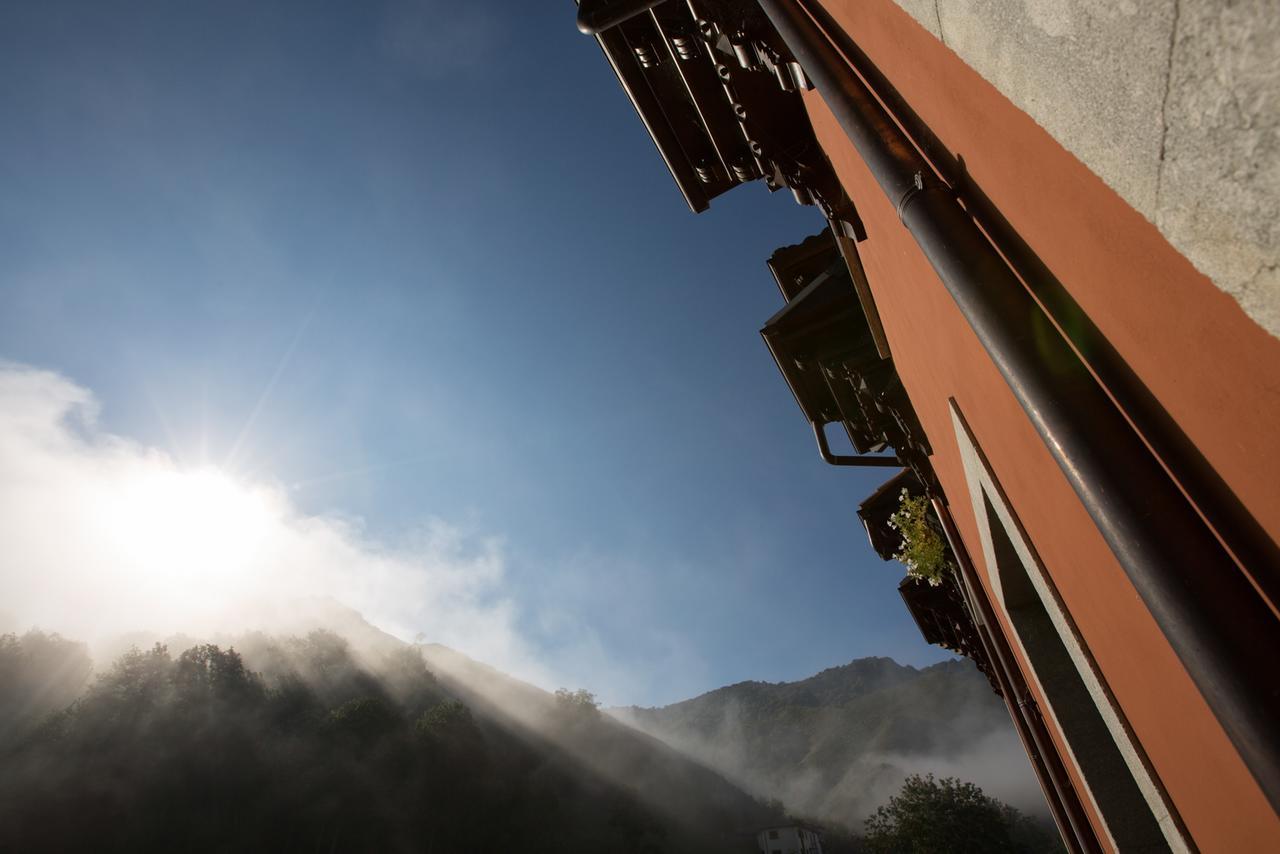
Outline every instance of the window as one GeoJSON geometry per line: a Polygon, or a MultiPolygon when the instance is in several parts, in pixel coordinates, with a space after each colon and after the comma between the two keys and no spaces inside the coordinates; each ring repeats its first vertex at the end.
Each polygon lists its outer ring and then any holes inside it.
{"type": "Polygon", "coordinates": [[[1046,702],[1046,721],[1059,730],[1068,751],[1063,760],[1075,765],[1085,785],[1085,795],[1092,803],[1113,846],[1123,851],[1190,851],[1174,812],[1078,631],[1053,582],[1042,565],[954,400],[951,411],[992,585],[993,603],[1004,612],[1013,631],[1010,641],[1022,651],[1031,671],[1027,675],[1046,702]]]}
{"type": "Polygon", "coordinates": [[[1033,667],[1036,678],[1071,749],[1077,764],[1120,850],[1168,850],[1155,819],[1089,691],[1069,653],[991,501],[984,494],[984,502],[1002,594],[1002,604],[1033,667]]]}

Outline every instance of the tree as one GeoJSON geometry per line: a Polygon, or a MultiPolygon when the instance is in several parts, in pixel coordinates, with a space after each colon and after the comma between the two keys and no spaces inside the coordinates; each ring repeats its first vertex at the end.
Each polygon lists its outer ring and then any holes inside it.
{"type": "Polygon", "coordinates": [[[403,721],[398,710],[378,696],[372,696],[353,699],[330,711],[330,724],[335,731],[352,738],[361,743],[368,744],[376,741],[400,727],[403,721]]]}
{"type": "Polygon", "coordinates": [[[415,728],[421,737],[443,740],[473,737],[475,730],[475,726],[469,709],[463,702],[455,700],[447,700],[439,703],[424,712],[416,721],[415,728]]]}
{"type": "Polygon", "coordinates": [[[564,688],[560,688],[555,691],[555,698],[558,708],[569,714],[581,714],[590,715],[598,711],[599,704],[594,694],[584,689],[573,691],[564,688]]]}
{"type": "Polygon", "coordinates": [[[18,740],[40,724],[44,716],[62,711],[76,700],[89,680],[93,665],[84,644],[67,640],[55,633],[47,634],[38,630],[32,630],[20,637],[13,634],[0,634],[0,744],[18,740]]]}
{"type": "Polygon", "coordinates": [[[420,649],[413,647],[402,647],[394,650],[383,657],[379,673],[385,686],[393,699],[406,709],[423,710],[439,702],[444,693],[436,678],[427,668],[420,649]]]}
{"type": "Polygon", "coordinates": [[[1059,850],[1055,840],[1045,833],[1029,832],[1029,826],[1034,824],[1016,810],[985,794],[974,784],[947,777],[936,779],[930,774],[908,776],[900,791],[866,820],[866,842],[869,850],[878,854],[934,854],[938,852],[985,854],[1031,854],[1035,852],[1059,850]]]}
{"type": "Polygon", "coordinates": [[[181,653],[174,666],[173,680],[179,697],[188,703],[232,702],[251,697],[255,698],[263,692],[259,677],[246,668],[240,655],[232,648],[224,651],[214,644],[200,644],[181,653]]]}
{"type": "Polygon", "coordinates": [[[150,650],[144,651],[132,647],[115,661],[110,670],[99,675],[81,703],[84,712],[78,717],[91,729],[103,726],[140,727],[152,718],[155,712],[171,701],[173,693],[172,673],[173,663],[166,645],[157,643],[150,650]]]}

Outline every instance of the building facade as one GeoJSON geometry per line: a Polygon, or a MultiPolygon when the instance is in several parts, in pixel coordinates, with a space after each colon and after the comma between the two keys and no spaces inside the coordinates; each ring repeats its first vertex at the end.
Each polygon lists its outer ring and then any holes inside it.
{"type": "Polygon", "coordinates": [[[822,854],[821,838],[818,831],[804,826],[794,825],[762,829],[756,836],[759,854],[822,854]]]}
{"type": "Polygon", "coordinates": [[[830,228],[768,257],[782,300],[761,331],[826,461],[838,466],[884,466],[887,480],[858,511],[875,550],[889,559],[902,538],[889,523],[905,496],[925,499],[946,555],[935,585],[907,578],[899,589],[926,639],[973,658],[1008,706],[1067,847],[1073,851],[1280,851],[1280,486],[1280,299],[1276,296],[1280,187],[1280,63],[1266,3],[1187,4],[1169,20],[1158,3],[1144,14],[1123,4],[917,3],[882,0],[581,0],[578,26],[595,35],[693,211],[739,184],[758,180],[820,210],[830,228]],[[833,454],[826,430],[843,428],[856,453],[833,454]]]}

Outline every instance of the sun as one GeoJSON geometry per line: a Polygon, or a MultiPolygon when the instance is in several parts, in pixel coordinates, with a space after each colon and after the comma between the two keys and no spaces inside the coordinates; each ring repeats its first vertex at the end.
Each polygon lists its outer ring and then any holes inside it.
{"type": "Polygon", "coordinates": [[[201,598],[238,585],[251,577],[271,528],[272,516],[269,495],[263,489],[240,483],[226,473],[210,467],[191,470],[169,468],[132,475],[113,485],[111,494],[101,496],[97,521],[103,526],[118,565],[124,567],[136,594],[162,606],[199,602],[201,598]]]}

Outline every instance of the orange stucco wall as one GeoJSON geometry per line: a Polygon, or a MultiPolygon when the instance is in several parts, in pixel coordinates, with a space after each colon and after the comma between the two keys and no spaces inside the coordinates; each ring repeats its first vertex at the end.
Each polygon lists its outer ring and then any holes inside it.
{"type": "MultiPolygon", "coordinates": [[[[971,175],[1064,285],[1269,532],[1280,532],[1280,341],[1268,335],[1160,236],[1156,229],[1024,114],[889,0],[825,0],[825,5],[954,154],[962,156],[971,175]]],[[[955,397],[1134,731],[1197,845],[1205,852],[1280,850],[1280,824],[991,362],[819,96],[810,92],[806,99],[816,131],[867,225],[868,239],[859,246],[897,365],[935,450],[933,460],[969,550],[981,564],[980,542],[948,410],[947,398],[955,397]]]]}

